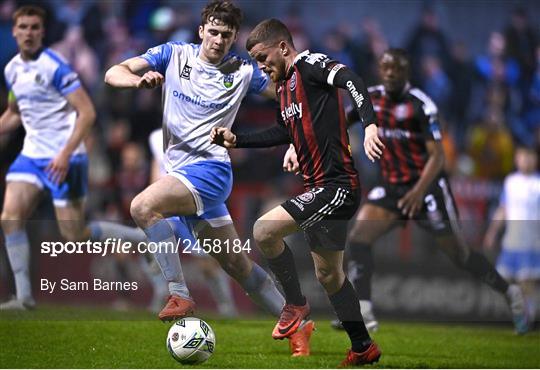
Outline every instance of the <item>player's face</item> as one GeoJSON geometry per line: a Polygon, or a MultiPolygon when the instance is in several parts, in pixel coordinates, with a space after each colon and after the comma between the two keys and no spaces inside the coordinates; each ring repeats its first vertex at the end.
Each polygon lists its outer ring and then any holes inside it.
{"type": "Polygon", "coordinates": [[[515,155],[515,161],[517,169],[519,172],[528,174],[532,173],[536,171],[538,162],[537,159],[537,154],[533,150],[521,148],[517,148],[515,155]]]}
{"type": "Polygon", "coordinates": [[[269,46],[262,43],[258,43],[252,47],[249,53],[252,58],[257,61],[259,68],[269,75],[270,79],[274,82],[278,82],[284,79],[286,74],[286,69],[285,60],[283,56],[282,50],[279,45],[269,46]]]}
{"type": "Polygon", "coordinates": [[[236,39],[237,31],[224,24],[222,21],[211,19],[207,23],[202,26],[199,26],[199,35],[202,40],[201,53],[201,59],[212,64],[219,64],[230,49],[236,39]]]}
{"type": "Polygon", "coordinates": [[[22,54],[29,55],[33,54],[42,47],[42,42],[44,35],[44,27],[42,19],[38,16],[33,15],[29,16],[24,15],[17,18],[12,31],[19,49],[22,54]]]}
{"type": "Polygon", "coordinates": [[[388,53],[384,53],[379,63],[379,71],[385,90],[391,93],[400,93],[406,85],[408,78],[408,62],[402,58],[388,53]]]}

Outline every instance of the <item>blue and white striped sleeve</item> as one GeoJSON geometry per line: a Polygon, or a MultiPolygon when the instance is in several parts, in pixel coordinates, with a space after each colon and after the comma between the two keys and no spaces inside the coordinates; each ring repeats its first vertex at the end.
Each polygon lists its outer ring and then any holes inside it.
{"type": "Polygon", "coordinates": [[[148,51],[140,56],[140,57],[146,60],[150,65],[153,70],[165,75],[166,70],[168,65],[171,58],[173,48],[171,43],[167,43],[156,46],[147,50],[148,51]]]}
{"type": "Polygon", "coordinates": [[[263,92],[267,87],[269,82],[269,78],[267,74],[262,71],[258,66],[256,61],[252,59],[252,63],[251,63],[253,70],[252,76],[248,90],[248,93],[252,93],[259,94],[263,92]]]}
{"type": "Polygon", "coordinates": [[[52,83],[56,90],[61,94],[65,96],[78,89],[81,85],[78,75],[67,63],[61,62],[59,65],[54,74],[52,83]]]}

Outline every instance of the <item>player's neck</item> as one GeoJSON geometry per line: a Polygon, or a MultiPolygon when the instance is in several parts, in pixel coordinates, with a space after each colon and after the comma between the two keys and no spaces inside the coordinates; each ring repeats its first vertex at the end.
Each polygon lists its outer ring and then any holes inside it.
{"type": "Polygon", "coordinates": [[[288,76],[292,67],[293,68],[295,61],[296,56],[299,54],[296,50],[292,49],[286,57],[285,55],[285,63],[286,69],[285,67],[286,73],[288,76]]]}
{"type": "Polygon", "coordinates": [[[21,59],[24,61],[36,60],[39,56],[44,48],[45,47],[41,46],[36,51],[30,52],[26,52],[22,50],[20,52],[21,59]]]}

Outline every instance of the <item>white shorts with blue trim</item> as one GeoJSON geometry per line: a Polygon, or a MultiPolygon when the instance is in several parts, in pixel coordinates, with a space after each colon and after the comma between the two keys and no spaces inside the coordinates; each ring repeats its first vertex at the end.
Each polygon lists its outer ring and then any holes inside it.
{"type": "Polygon", "coordinates": [[[45,169],[53,159],[47,158],[32,158],[19,154],[15,160],[11,165],[6,176],[6,182],[24,182],[32,184],[42,190],[49,191],[52,197],[55,207],[65,207],[71,202],[82,199],[86,196],[88,189],[88,159],[85,154],[81,154],[72,156],[69,161],[69,169],[65,179],[62,183],[58,184],[51,181],[48,174],[45,169]]]}
{"type": "Polygon", "coordinates": [[[516,251],[503,248],[498,258],[496,267],[498,271],[505,279],[509,280],[509,279],[517,281],[532,280],[540,280],[540,251],[535,249],[523,250],[518,250],[516,251]]]}
{"type": "Polygon", "coordinates": [[[225,202],[229,196],[232,189],[233,178],[231,164],[228,162],[211,160],[207,161],[202,161],[184,166],[167,173],[179,180],[189,189],[193,196],[197,209],[196,216],[190,216],[186,217],[191,224],[194,224],[198,221],[205,221],[215,228],[227,225],[232,223],[232,219],[226,206],[225,202]]]}

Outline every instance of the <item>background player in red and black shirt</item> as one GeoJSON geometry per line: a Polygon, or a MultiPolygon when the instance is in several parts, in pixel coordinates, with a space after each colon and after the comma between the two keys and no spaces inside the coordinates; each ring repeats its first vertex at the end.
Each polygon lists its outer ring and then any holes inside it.
{"type": "Polygon", "coordinates": [[[377,135],[374,112],[366,89],[361,79],[348,68],[322,54],[296,51],[290,33],[284,24],[276,19],[262,21],[250,34],[245,46],[252,56],[277,85],[276,89],[280,105],[278,125],[264,131],[250,134],[234,134],[226,128],[214,128],[211,137],[214,142],[227,147],[264,147],[292,142],[297,152],[306,192],[289,200],[265,214],[254,225],[254,239],[269,262],[270,267],[284,288],[286,303],[272,335],[276,340],[291,336],[309,315],[309,306],[301,290],[292,253],[282,238],[302,229],[311,248],[318,279],[325,289],[336,312],[351,340],[352,347],[342,365],[346,366],[373,363],[379,359],[380,352],[376,344],[372,342],[362,320],[358,299],[351,284],[345,276],[342,265],[347,222],[355,214],[358,204],[358,176],[352,160],[343,105],[336,86],[348,90],[366,130],[365,149],[368,156],[373,160],[380,157],[384,147],[377,135]]]}
{"type": "MultiPolygon", "coordinates": [[[[521,290],[516,286],[509,286],[485,257],[468,246],[461,235],[456,206],[446,177],[443,171],[444,157],[438,120],[437,108],[433,101],[419,89],[411,86],[408,81],[409,61],[404,50],[391,48],[383,54],[379,62],[379,68],[382,84],[369,89],[377,119],[380,137],[386,147],[380,161],[382,179],[368,194],[366,203],[362,206],[349,236],[351,263],[349,273],[360,299],[366,325],[369,329],[376,329],[377,324],[371,310],[371,277],[373,268],[371,246],[377,239],[399,224],[400,220],[415,219],[419,225],[435,235],[437,244],[457,266],[468,271],[477,278],[485,282],[496,291],[505,294],[513,314],[516,331],[521,333],[527,330],[525,310],[521,290]]],[[[348,113],[348,119],[351,123],[359,118],[355,111],[348,113]]]]}

